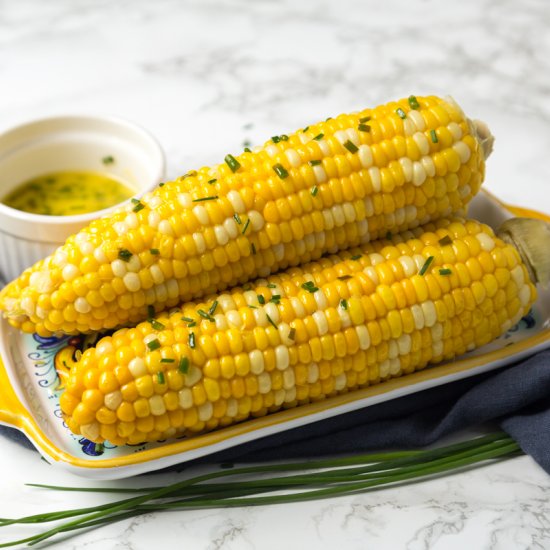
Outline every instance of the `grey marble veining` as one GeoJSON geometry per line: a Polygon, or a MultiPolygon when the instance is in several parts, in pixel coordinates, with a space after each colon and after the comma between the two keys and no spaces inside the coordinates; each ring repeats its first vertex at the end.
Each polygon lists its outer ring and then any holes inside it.
{"type": "MultiPolygon", "coordinates": [[[[550,5],[544,0],[489,0],[446,3],[440,1],[308,0],[209,0],[198,2],[171,0],[53,0],[0,0],[0,130],[32,118],[62,113],[95,112],[115,114],[138,122],[156,134],[167,153],[170,178],[242,149],[244,142],[260,143],[272,135],[300,128],[312,121],[414,93],[452,94],[468,113],[488,121],[497,138],[495,151],[488,163],[486,187],[505,200],[549,211],[550,89],[550,5]]],[[[152,547],[221,550],[329,548],[392,550],[521,550],[550,548],[550,479],[530,458],[524,457],[417,484],[350,497],[280,506],[151,514],[84,533],[63,543],[63,548],[148,550],[152,547]]],[[[38,455],[3,440],[0,456],[0,516],[27,514],[103,501],[100,497],[45,492],[23,486],[25,482],[72,484],[82,482],[39,460],[38,455]]],[[[27,528],[9,534],[27,534],[27,528]]],[[[0,529],[0,541],[8,536],[0,529]]]]}

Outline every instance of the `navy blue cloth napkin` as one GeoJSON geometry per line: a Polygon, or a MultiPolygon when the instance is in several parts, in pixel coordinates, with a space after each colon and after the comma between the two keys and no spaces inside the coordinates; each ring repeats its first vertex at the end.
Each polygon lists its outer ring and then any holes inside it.
{"type": "MultiPolygon", "coordinates": [[[[431,444],[456,431],[488,423],[494,423],[516,440],[524,452],[531,456],[550,474],[550,350],[546,350],[512,366],[430,389],[263,438],[198,459],[194,463],[252,462],[313,457],[327,455],[359,453],[378,449],[417,448],[431,444]]],[[[19,432],[0,426],[0,432],[29,446],[29,442],[19,432]]]]}

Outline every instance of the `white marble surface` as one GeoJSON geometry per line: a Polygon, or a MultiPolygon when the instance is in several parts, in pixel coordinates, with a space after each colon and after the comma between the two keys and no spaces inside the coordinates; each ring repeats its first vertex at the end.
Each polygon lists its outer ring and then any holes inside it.
{"type": "MultiPolygon", "coordinates": [[[[0,130],[22,121],[52,114],[85,112],[117,114],[143,124],[159,138],[167,154],[170,177],[240,150],[245,140],[256,142],[331,115],[415,93],[451,93],[471,115],[487,120],[497,138],[495,151],[488,164],[486,187],[507,201],[550,211],[550,165],[547,161],[550,147],[550,9],[546,0],[469,1],[451,4],[436,1],[398,2],[285,0],[177,1],[37,0],[0,1],[0,130]]],[[[153,514],[86,533],[56,545],[63,548],[128,549],[164,548],[215,549],[361,549],[453,550],[462,548],[505,550],[550,548],[550,478],[529,457],[524,457],[420,484],[352,497],[272,507],[153,514]]],[[[97,502],[97,497],[52,493],[25,487],[24,482],[72,484],[79,480],[41,461],[37,454],[2,439],[0,457],[0,516],[13,516],[97,502]]],[[[9,537],[30,531],[10,530],[9,537]]],[[[9,536],[0,530],[0,542],[9,536]]]]}

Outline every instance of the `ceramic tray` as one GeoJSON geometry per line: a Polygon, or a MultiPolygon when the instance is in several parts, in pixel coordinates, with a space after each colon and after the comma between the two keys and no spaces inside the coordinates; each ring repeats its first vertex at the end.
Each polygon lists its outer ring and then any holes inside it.
{"type": "MultiPolygon", "coordinates": [[[[98,479],[115,479],[152,471],[183,462],[249,441],[422,390],[504,366],[550,346],[550,292],[540,291],[538,299],[530,314],[515,327],[492,343],[458,358],[454,361],[425,369],[421,371],[323,401],[250,420],[203,435],[134,446],[97,445],[81,437],[71,434],[63,421],[59,404],[59,381],[54,362],[56,354],[68,346],[78,344],[78,337],[46,338],[20,333],[2,320],[0,324],[0,423],[21,430],[48,462],[83,476],[98,479]]],[[[469,215],[495,227],[514,214],[550,220],[549,216],[515,207],[506,206],[485,191],[478,195],[471,204],[469,215]]]]}

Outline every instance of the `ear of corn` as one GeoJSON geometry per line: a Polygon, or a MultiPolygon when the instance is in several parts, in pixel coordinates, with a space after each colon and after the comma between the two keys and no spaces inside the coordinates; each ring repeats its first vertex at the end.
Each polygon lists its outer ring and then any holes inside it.
{"type": "Polygon", "coordinates": [[[454,357],[487,343],[513,326],[529,309],[537,294],[516,249],[495,236],[489,227],[474,221],[444,221],[376,242],[257,281],[247,290],[242,288],[213,296],[204,302],[187,304],[131,329],[121,329],[86,351],[72,368],[60,403],[70,429],[98,443],[106,439],[115,444],[135,443],[210,430],[288,407],[294,407],[387,380],[454,357]]]}
{"type": "Polygon", "coordinates": [[[57,252],[29,269],[0,293],[0,305],[11,324],[26,332],[71,334],[103,330],[146,320],[152,307],[156,312],[199,297],[331,253],[463,211],[480,186],[484,173],[484,155],[474,127],[453,102],[431,96],[394,102],[353,114],[345,114],[288,135],[274,137],[261,147],[234,158],[229,154],[221,165],[192,172],[161,187],[113,215],[97,221],[68,240],[57,252]]]}

